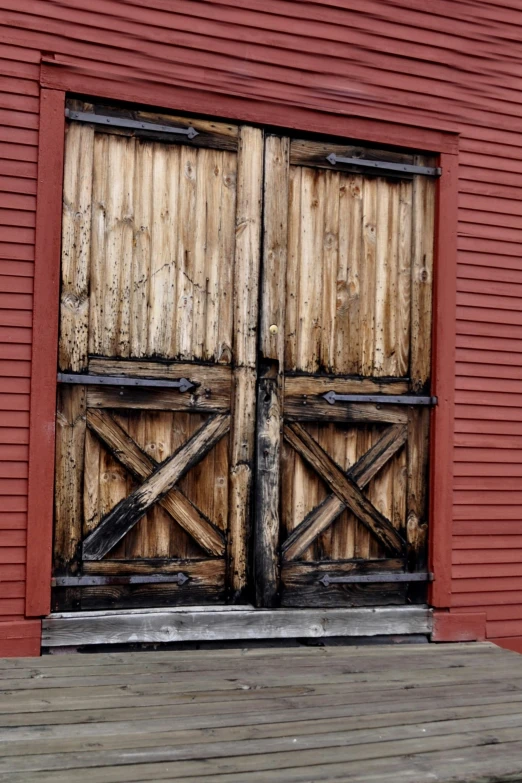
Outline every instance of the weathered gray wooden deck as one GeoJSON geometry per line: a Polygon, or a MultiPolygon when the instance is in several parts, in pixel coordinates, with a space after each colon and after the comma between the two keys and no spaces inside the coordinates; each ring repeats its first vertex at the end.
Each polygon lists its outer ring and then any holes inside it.
{"type": "Polygon", "coordinates": [[[0,781],[31,783],[35,781],[109,783],[168,781],[234,783],[338,781],[404,783],[522,781],[522,657],[487,644],[457,645],[425,645],[225,650],[62,655],[0,661],[0,781]]]}

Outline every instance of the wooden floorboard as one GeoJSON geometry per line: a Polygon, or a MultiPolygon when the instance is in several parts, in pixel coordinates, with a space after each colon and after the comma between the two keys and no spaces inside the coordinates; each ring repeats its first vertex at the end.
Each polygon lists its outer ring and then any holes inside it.
{"type": "Polygon", "coordinates": [[[83,783],[150,783],[158,781],[237,783],[302,783],[344,781],[360,783],[522,783],[522,657],[487,643],[444,645],[396,645],[271,648],[51,655],[38,659],[6,659],[0,661],[0,783],[83,783]]]}

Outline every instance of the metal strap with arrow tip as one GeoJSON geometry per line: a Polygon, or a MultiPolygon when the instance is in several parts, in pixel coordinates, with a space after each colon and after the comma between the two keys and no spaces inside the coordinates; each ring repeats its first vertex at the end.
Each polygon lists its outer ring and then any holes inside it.
{"type": "Polygon", "coordinates": [[[118,127],[122,127],[158,133],[175,134],[187,136],[189,140],[200,134],[191,126],[184,128],[130,119],[122,117],[118,117],[95,113],[74,111],[66,108],[65,115],[68,119],[80,122],[92,123],[107,126],[118,127]]]}
{"type": "Polygon", "coordinates": [[[176,574],[168,575],[132,576],[120,576],[114,575],[69,577],[55,577],[52,581],[52,587],[92,586],[130,585],[163,583],[170,584],[176,584],[182,586],[189,581],[189,577],[181,571],[176,574]]]}
{"type": "Polygon", "coordinates": [[[396,163],[385,161],[375,161],[366,159],[349,157],[343,157],[337,156],[334,152],[325,159],[332,165],[341,164],[361,168],[367,170],[374,170],[386,171],[397,174],[420,175],[438,177],[442,175],[442,169],[438,167],[428,167],[408,164],[396,163]]]}
{"type": "Polygon", "coordinates": [[[176,380],[163,380],[138,378],[123,376],[107,376],[58,373],[58,383],[66,383],[88,385],[94,385],[144,387],[149,387],[178,389],[182,393],[196,388],[201,384],[195,383],[184,377],[176,380]]]}
{"type": "Polygon", "coordinates": [[[326,574],[319,579],[318,581],[328,588],[331,584],[352,583],[380,583],[403,582],[429,582],[433,581],[433,574],[425,572],[420,572],[416,573],[382,573],[358,575],[354,575],[339,577],[330,576],[326,574]]]}
{"type": "Polygon", "coordinates": [[[404,405],[415,405],[432,406],[437,404],[437,398],[432,396],[428,397],[418,396],[367,395],[357,394],[339,394],[334,391],[330,391],[320,396],[332,405],[338,402],[365,403],[404,405]]]}

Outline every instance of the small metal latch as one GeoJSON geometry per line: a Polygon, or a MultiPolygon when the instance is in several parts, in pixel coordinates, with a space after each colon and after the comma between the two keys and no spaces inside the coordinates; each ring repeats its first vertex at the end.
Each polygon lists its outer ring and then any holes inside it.
{"type": "Polygon", "coordinates": [[[334,391],[330,391],[320,396],[333,406],[337,402],[367,403],[403,405],[415,405],[434,406],[438,402],[437,397],[409,396],[404,395],[400,396],[384,395],[341,394],[339,394],[334,391]]]}
{"type": "Polygon", "coordinates": [[[200,134],[193,127],[183,128],[129,119],[124,117],[120,117],[88,112],[82,112],[66,109],[65,116],[69,119],[77,121],[116,127],[123,127],[160,133],[184,135],[191,139],[200,134]]]}
{"type": "Polygon", "coordinates": [[[326,574],[317,580],[327,588],[332,584],[349,583],[380,583],[403,582],[429,582],[433,581],[433,574],[428,572],[408,573],[384,573],[381,572],[372,574],[359,574],[346,576],[336,577],[326,574]]]}
{"type": "Polygon", "coordinates": [[[438,167],[428,167],[416,165],[388,162],[389,161],[375,161],[366,159],[350,157],[339,157],[333,153],[325,158],[331,165],[342,164],[370,170],[374,169],[391,172],[397,174],[414,174],[428,176],[439,177],[442,173],[442,169],[438,167]]]}

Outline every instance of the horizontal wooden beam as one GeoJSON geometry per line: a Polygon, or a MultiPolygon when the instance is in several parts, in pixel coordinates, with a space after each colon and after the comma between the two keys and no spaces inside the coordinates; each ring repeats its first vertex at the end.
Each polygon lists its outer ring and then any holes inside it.
{"type": "Polygon", "coordinates": [[[388,635],[427,634],[431,632],[431,611],[427,606],[331,609],[277,609],[265,610],[248,607],[198,607],[164,610],[135,610],[116,612],[70,612],[51,615],[43,621],[42,646],[47,647],[90,645],[94,644],[239,640],[279,638],[316,638],[338,636],[350,637],[388,635]]]}

